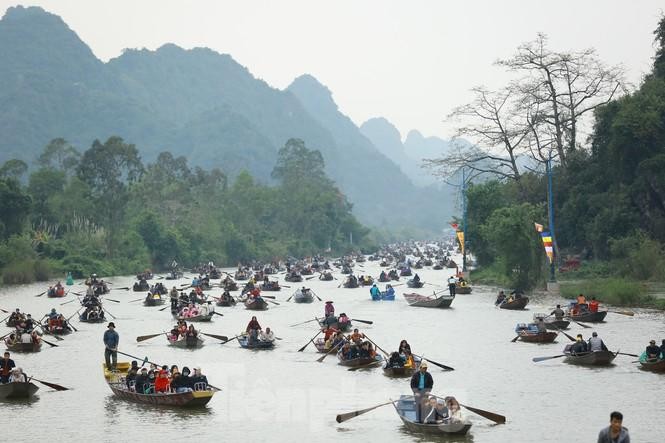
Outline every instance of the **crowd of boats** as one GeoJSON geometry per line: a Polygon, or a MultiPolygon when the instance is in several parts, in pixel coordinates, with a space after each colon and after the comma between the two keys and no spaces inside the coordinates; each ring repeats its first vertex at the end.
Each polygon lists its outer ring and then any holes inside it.
{"type": "MultiPolygon", "coordinates": [[[[266,311],[271,304],[280,305],[275,296],[265,294],[292,288],[278,280],[281,274],[286,282],[301,282],[284,302],[311,303],[316,299],[323,301],[305,282],[315,278],[344,288],[369,287],[369,299],[373,301],[394,301],[397,287],[404,285],[410,289],[422,289],[427,285],[432,285],[432,294],[410,291],[402,295],[410,307],[448,309],[458,295],[472,293],[472,287],[457,268],[451,275],[443,274],[440,284],[422,281],[416,270],[428,267],[432,269],[450,269],[457,265],[450,256],[454,248],[449,244],[401,244],[385,248],[370,256],[359,254],[328,260],[322,257],[265,264],[258,262],[239,265],[233,274],[222,271],[209,262],[196,267],[192,278],[185,283],[165,284],[160,280],[180,280],[184,273],[175,263],[166,275],[158,276],[149,271],[141,272],[132,287],[114,288],[93,274],[84,283],[85,293],[66,290],[59,282],[36,296],[64,297],[71,293],[75,298],[62,304],[79,301],[80,309],[67,317],[53,309],[38,321],[17,309],[9,313],[5,323],[12,330],[3,337],[8,350],[14,352],[39,352],[43,343],[58,347],[44,337],[62,340],[62,336],[77,331],[71,320],[76,316],[80,322],[102,323],[115,318],[104,306],[104,301],[121,302],[107,297],[111,290],[143,292],[142,296],[129,302],[142,302],[145,307],[159,307],[159,312],[168,309],[175,323],[169,331],[136,337],[137,343],[163,336],[167,345],[179,348],[202,348],[207,336],[223,344],[235,341],[243,348],[254,350],[273,350],[280,339],[270,327],[262,328],[257,316],[252,317],[245,330],[232,337],[203,331],[195,325],[201,322],[211,322],[217,314],[214,307],[232,307],[242,303],[247,310],[266,311]],[[375,279],[362,270],[365,261],[376,261],[382,271],[375,279]],[[221,289],[221,296],[210,296],[213,289],[221,289]]],[[[403,340],[395,350],[385,350],[357,326],[374,322],[349,316],[344,312],[336,314],[333,300],[326,300],[321,316],[291,325],[297,326],[316,322],[315,335],[298,351],[303,352],[311,343],[320,355],[319,362],[335,354],[339,364],[351,371],[381,367],[385,377],[413,378],[426,369],[428,363],[444,370],[455,370],[450,366],[413,353],[407,341],[403,340]]],[[[119,397],[136,402],[175,406],[203,406],[219,389],[198,378],[202,373],[147,361],[126,353],[118,352],[135,360],[103,365],[103,374],[112,392],[119,397]]],[[[609,311],[630,316],[630,311],[603,310],[596,300],[587,301],[581,296],[564,309],[558,306],[549,314],[536,314],[532,322],[516,324],[514,341],[534,343],[552,343],[560,333],[571,340],[561,355],[533,358],[540,361],[562,357],[569,363],[585,365],[607,365],[621,352],[610,352],[596,333],[588,341],[566,334],[571,321],[587,329],[586,323],[602,322],[609,311]]],[[[472,423],[460,414],[463,408],[499,423],[506,422],[502,415],[461,404],[452,396],[440,398],[429,394],[421,398],[405,395],[390,402],[408,429],[439,433],[467,433],[472,423]]],[[[643,369],[665,372],[665,340],[660,348],[653,341],[642,355],[628,354],[638,358],[643,369]]],[[[495,303],[499,309],[522,310],[529,304],[529,298],[517,290],[506,295],[502,290],[495,303]]],[[[16,368],[0,367],[3,386],[16,385],[21,377],[16,368]]],[[[34,395],[36,387],[17,388],[8,395],[34,395]]],[[[349,420],[351,416],[341,413],[337,421],[349,420]]],[[[0,387],[0,397],[9,389],[0,387]]],[[[66,388],[53,384],[48,384],[55,389],[66,388]]],[[[31,384],[27,377],[21,384],[31,384]]],[[[359,412],[369,412],[380,405],[359,412]]],[[[74,284],[69,275],[67,285],[74,284]]]]}

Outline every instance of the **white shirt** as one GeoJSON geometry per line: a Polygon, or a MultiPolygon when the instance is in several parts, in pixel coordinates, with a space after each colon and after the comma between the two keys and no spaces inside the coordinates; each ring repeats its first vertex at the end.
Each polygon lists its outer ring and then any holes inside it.
{"type": "Polygon", "coordinates": [[[265,341],[274,341],[274,334],[272,331],[269,333],[262,331],[259,336],[260,340],[265,341]]]}

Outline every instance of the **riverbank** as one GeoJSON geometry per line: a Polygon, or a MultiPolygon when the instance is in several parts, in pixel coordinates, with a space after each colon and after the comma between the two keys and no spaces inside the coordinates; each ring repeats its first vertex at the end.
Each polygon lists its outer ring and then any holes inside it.
{"type": "MultiPolygon", "coordinates": [[[[657,285],[652,282],[637,281],[629,278],[605,276],[590,276],[586,273],[580,272],[573,272],[558,275],[557,278],[560,284],[560,293],[563,298],[574,299],[579,293],[584,294],[587,298],[594,297],[603,303],[619,306],[665,310],[665,297],[659,297],[650,289],[657,285]]],[[[472,271],[470,277],[471,284],[480,284],[497,286],[505,288],[511,288],[509,279],[494,266],[472,271]]],[[[536,289],[545,289],[545,281],[541,287],[536,289]]]]}

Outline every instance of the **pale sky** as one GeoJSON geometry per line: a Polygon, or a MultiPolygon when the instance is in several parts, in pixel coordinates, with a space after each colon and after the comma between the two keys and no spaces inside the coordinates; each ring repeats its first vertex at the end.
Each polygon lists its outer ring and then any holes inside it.
{"type": "Polygon", "coordinates": [[[119,55],[123,48],[157,48],[169,41],[185,48],[208,47],[231,56],[255,75],[277,88],[285,88],[296,77],[304,73],[312,74],[330,88],[341,110],[359,124],[372,117],[383,116],[393,122],[404,136],[411,129],[418,129],[426,135],[452,136],[452,128],[441,122],[452,108],[469,100],[468,89],[477,85],[501,86],[506,78],[492,63],[498,58],[510,56],[519,44],[534,39],[538,32],[547,33],[551,49],[562,50],[595,47],[603,60],[610,64],[624,64],[631,82],[638,84],[643,74],[650,69],[653,52],[653,32],[665,5],[662,1],[560,0],[553,2],[526,0],[449,1],[333,0],[242,0],[234,1],[212,0],[116,0],[112,1],[80,0],[0,1],[1,12],[14,5],[38,5],[62,17],[99,58],[105,61],[119,55]]]}

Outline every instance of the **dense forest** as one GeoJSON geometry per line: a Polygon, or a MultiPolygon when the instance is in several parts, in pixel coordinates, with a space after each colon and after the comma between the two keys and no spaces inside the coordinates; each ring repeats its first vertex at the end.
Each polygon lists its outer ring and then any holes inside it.
{"type": "MultiPolygon", "coordinates": [[[[578,272],[577,277],[623,278],[634,281],[665,280],[665,159],[665,18],[662,18],[655,33],[657,51],[654,58],[653,67],[636,90],[608,98],[593,109],[593,128],[586,144],[578,138],[569,144],[574,114],[564,112],[560,115],[562,151],[557,152],[556,132],[552,131],[553,171],[553,194],[556,242],[560,261],[571,255],[579,255],[587,264],[578,272]]],[[[507,284],[529,288],[544,283],[546,258],[533,222],[547,224],[547,177],[540,170],[529,170],[469,185],[468,194],[468,242],[483,270],[479,276],[493,272],[507,284]]],[[[542,120],[548,123],[555,114],[550,111],[542,120]]]]}
{"type": "Polygon", "coordinates": [[[232,182],[218,169],[206,170],[188,165],[187,159],[163,151],[153,163],[144,164],[135,146],[118,137],[112,137],[104,142],[95,141],[89,149],[81,153],[63,139],[54,139],[45,147],[38,160],[39,168],[26,177],[28,168],[22,160],[8,160],[0,169],[0,265],[5,283],[18,283],[44,279],[70,271],[79,277],[94,272],[105,275],[137,272],[147,267],[164,268],[174,259],[184,266],[211,260],[220,265],[235,265],[239,260],[262,259],[269,260],[295,256],[311,255],[331,248],[334,252],[368,247],[368,229],[362,226],[351,213],[352,206],[325,173],[325,165],[321,152],[308,149],[302,140],[290,139],[279,151],[272,173],[276,186],[259,185],[247,171],[240,172],[232,182]]]}

